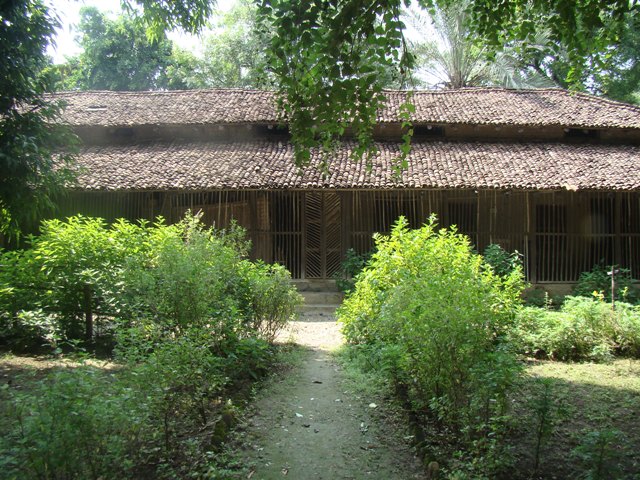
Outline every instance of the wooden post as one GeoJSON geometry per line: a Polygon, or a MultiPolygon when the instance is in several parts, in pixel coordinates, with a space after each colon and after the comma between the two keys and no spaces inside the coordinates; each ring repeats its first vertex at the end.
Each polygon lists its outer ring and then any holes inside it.
{"type": "Polygon", "coordinates": [[[250,256],[251,260],[256,260],[261,247],[257,244],[263,240],[259,237],[259,233],[257,214],[257,193],[251,190],[248,194],[250,224],[249,233],[249,238],[251,239],[252,245],[250,256]]]}
{"type": "Polygon", "coordinates": [[[529,273],[529,281],[535,284],[537,281],[537,241],[535,227],[535,210],[532,195],[528,192],[526,192],[525,197],[527,213],[527,238],[529,246],[529,264],[530,268],[529,273]]]}
{"type": "Polygon", "coordinates": [[[307,217],[306,204],[308,192],[295,192],[294,194],[298,197],[300,203],[302,215],[301,220],[301,238],[302,236],[301,245],[300,259],[301,261],[301,278],[306,280],[307,276],[306,270],[307,264],[307,217]]]}
{"type": "Polygon", "coordinates": [[[341,199],[341,213],[342,217],[341,226],[341,257],[344,258],[348,249],[352,247],[351,238],[353,229],[352,218],[352,209],[353,191],[343,192],[339,194],[341,199]]]}
{"type": "Polygon", "coordinates": [[[91,342],[93,335],[93,324],[92,299],[92,295],[91,286],[85,283],[83,292],[84,294],[84,303],[85,325],[85,338],[87,342],[91,342]]]}
{"type": "Polygon", "coordinates": [[[613,208],[614,212],[614,234],[615,232],[614,246],[613,263],[617,265],[623,265],[622,252],[622,233],[621,222],[622,212],[621,214],[622,206],[622,194],[618,193],[614,193],[615,197],[613,208]]]}

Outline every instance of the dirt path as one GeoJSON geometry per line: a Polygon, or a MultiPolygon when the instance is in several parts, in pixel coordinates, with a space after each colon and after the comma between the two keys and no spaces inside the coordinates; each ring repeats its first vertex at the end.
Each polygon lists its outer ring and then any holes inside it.
{"type": "Polygon", "coordinates": [[[246,478],[259,479],[403,479],[422,478],[422,470],[418,461],[412,454],[407,438],[389,421],[383,398],[361,398],[351,391],[342,377],[340,369],[330,354],[330,350],[340,345],[342,339],[335,321],[325,316],[294,323],[292,332],[285,334],[309,349],[300,367],[285,378],[261,391],[255,405],[255,414],[248,419],[244,432],[245,458],[249,469],[246,478]]]}

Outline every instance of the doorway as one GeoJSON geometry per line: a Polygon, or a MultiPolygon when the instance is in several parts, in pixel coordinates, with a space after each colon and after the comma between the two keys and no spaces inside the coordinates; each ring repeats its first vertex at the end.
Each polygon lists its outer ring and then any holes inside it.
{"type": "Polygon", "coordinates": [[[304,243],[304,277],[312,279],[325,279],[330,278],[339,270],[342,259],[342,213],[341,198],[338,193],[324,192],[310,192],[305,194],[304,216],[305,220],[304,243]]]}

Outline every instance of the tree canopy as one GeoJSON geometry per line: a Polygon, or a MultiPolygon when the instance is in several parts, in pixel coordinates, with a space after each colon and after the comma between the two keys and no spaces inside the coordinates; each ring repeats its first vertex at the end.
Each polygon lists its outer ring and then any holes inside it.
{"type": "Polygon", "coordinates": [[[203,37],[202,41],[204,46],[202,55],[196,56],[186,51],[174,48],[174,60],[168,70],[168,76],[170,81],[183,83],[188,88],[260,88],[267,87],[271,80],[267,67],[266,50],[267,37],[257,29],[256,9],[254,3],[249,0],[240,0],[228,11],[215,16],[210,25],[212,31],[203,37]]]}
{"type": "MultiPolygon", "coordinates": [[[[277,80],[277,86],[284,99],[281,106],[288,120],[294,143],[297,163],[304,164],[309,161],[309,147],[320,145],[327,152],[339,141],[348,125],[360,144],[354,156],[369,159],[375,154],[373,132],[378,108],[384,101],[380,72],[393,65],[401,76],[413,65],[414,57],[408,52],[403,32],[404,25],[400,17],[401,7],[409,1],[397,0],[374,0],[370,2],[317,0],[302,3],[295,0],[259,0],[261,22],[274,30],[269,49],[269,62],[277,80]]],[[[511,42],[531,43],[540,28],[547,28],[550,36],[549,50],[553,52],[555,44],[568,52],[566,78],[569,84],[579,84],[587,68],[602,69],[613,45],[617,44],[629,13],[637,8],[635,1],[621,0],[553,0],[506,0],[499,2],[472,0],[469,5],[470,19],[469,24],[480,40],[496,50],[511,42]]],[[[433,10],[435,4],[446,6],[453,4],[455,0],[418,0],[421,6],[433,10]]],[[[408,151],[405,141],[404,154],[408,151]]]]}
{"type": "Polygon", "coordinates": [[[67,58],[65,63],[53,67],[60,78],[57,88],[65,90],[79,90],[98,89],[121,91],[126,90],[142,90],[245,87],[254,88],[266,87],[269,78],[266,60],[265,47],[266,39],[262,38],[256,27],[256,6],[248,0],[241,0],[229,11],[214,16],[211,21],[212,32],[202,35],[203,52],[199,55],[178,47],[162,31],[150,38],[141,20],[128,14],[122,14],[113,20],[94,7],[82,8],[76,43],[84,50],[78,56],[67,58]]]}
{"type": "Polygon", "coordinates": [[[0,9],[0,233],[17,233],[24,224],[52,206],[52,197],[61,192],[64,185],[72,179],[70,164],[72,158],[70,146],[74,144],[74,137],[64,128],[55,123],[61,111],[61,104],[47,99],[44,94],[51,90],[52,78],[45,72],[49,61],[44,51],[48,44],[57,24],[41,0],[18,0],[2,3],[0,9]],[[66,153],[60,153],[64,144],[66,153]]]}
{"type": "MultiPolygon", "coordinates": [[[[523,52],[518,43],[513,43],[505,46],[490,58],[491,50],[479,41],[476,33],[471,30],[469,23],[470,12],[468,10],[470,0],[462,0],[457,3],[442,7],[435,7],[428,16],[422,11],[412,10],[407,16],[408,22],[421,37],[410,41],[410,50],[415,56],[415,72],[428,78],[427,83],[442,88],[458,88],[478,86],[501,86],[509,88],[531,88],[553,86],[553,82],[544,75],[528,67],[529,59],[521,57],[523,52]]],[[[544,30],[536,34],[536,43],[528,44],[530,51],[545,49],[549,39],[544,30]]]]}
{"type": "Polygon", "coordinates": [[[79,35],[77,41],[84,51],[77,56],[67,59],[67,64],[60,67],[59,72],[62,76],[62,89],[132,90],[148,90],[168,87],[166,69],[170,65],[173,45],[164,34],[157,35],[153,40],[149,39],[142,23],[127,15],[121,15],[113,21],[94,7],[83,7],[80,12],[79,35]]]}

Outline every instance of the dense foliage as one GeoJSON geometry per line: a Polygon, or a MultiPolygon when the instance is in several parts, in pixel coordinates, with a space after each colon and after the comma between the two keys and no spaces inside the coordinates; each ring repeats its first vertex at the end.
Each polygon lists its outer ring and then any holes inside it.
{"type": "Polygon", "coordinates": [[[555,311],[534,307],[526,307],[519,312],[511,335],[518,350],[527,355],[558,360],[606,360],[616,355],[640,358],[640,308],[621,302],[616,303],[615,308],[601,299],[578,297],[567,297],[559,311],[555,311]]]}
{"type": "MultiPolygon", "coordinates": [[[[438,88],[455,88],[489,86],[501,86],[509,88],[535,88],[557,86],[546,76],[528,67],[531,61],[530,55],[525,57],[519,42],[513,42],[503,46],[498,52],[492,52],[491,46],[482,40],[471,27],[470,22],[471,13],[468,8],[472,3],[468,0],[463,0],[430,10],[428,17],[424,11],[412,11],[407,15],[408,23],[416,30],[419,38],[410,40],[410,51],[416,56],[415,69],[428,78],[427,83],[438,88]]],[[[544,50],[549,40],[541,30],[528,46],[528,51],[533,52],[544,50]]]]}
{"type": "Polygon", "coordinates": [[[260,334],[267,340],[291,317],[299,300],[289,283],[289,274],[283,267],[252,263],[244,259],[248,246],[240,229],[217,231],[205,228],[190,216],[176,225],[167,225],[160,219],[153,225],[143,222],[135,224],[120,219],[110,226],[100,219],[77,216],[64,221],[54,220],[42,222],[41,235],[31,238],[31,248],[23,251],[7,251],[0,255],[0,314],[3,318],[2,337],[15,348],[32,348],[46,340],[56,346],[59,342],[86,338],[86,312],[90,310],[103,330],[135,326],[137,321],[151,322],[163,334],[175,334],[195,325],[207,325],[213,335],[222,338],[260,334]]]}
{"type": "Polygon", "coordinates": [[[363,270],[370,258],[373,252],[369,252],[364,254],[359,254],[353,249],[351,248],[346,251],[345,258],[341,263],[340,269],[336,273],[334,276],[337,288],[344,293],[349,293],[355,288],[355,279],[359,273],[363,270]]]}
{"type": "Polygon", "coordinates": [[[269,343],[292,316],[300,298],[290,283],[289,273],[281,266],[250,262],[243,258],[248,246],[241,230],[213,231],[189,216],[177,225],[118,222],[109,226],[99,219],[80,217],[44,222],[41,236],[31,240],[32,248],[22,252],[4,252],[0,260],[4,266],[0,280],[1,339],[16,347],[33,347],[44,341],[59,345],[85,337],[82,313],[85,287],[90,286],[94,313],[101,316],[101,328],[110,330],[116,359],[109,372],[87,365],[46,375],[26,390],[7,386],[0,390],[0,424],[4,433],[0,442],[0,466],[5,478],[184,478],[188,476],[215,478],[220,445],[236,418],[232,392],[265,374],[274,364],[274,349],[269,343]]]}
{"type": "Polygon", "coordinates": [[[504,338],[513,322],[522,286],[522,275],[519,267],[505,277],[498,276],[472,250],[468,239],[454,230],[438,230],[434,219],[418,230],[409,230],[405,218],[400,218],[389,236],[376,236],[376,251],[363,271],[358,275],[355,289],[339,310],[339,318],[343,323],[343,332],[350,343],[379,351],[386,371],[401,388],[406,389],[414,409],[458,432],[465,446],[487,461],[487,472],[493,468],[489,458],[499,446],[503,426],[502,419],[508,410],[507,395],[520,369],[504,338]],[[494,440],[481,445],[475,441],[487,435],[494,440]]]}
{"type": "Polygon", "coordinates": [[[513,252],[509,252],[503,249],[499,244],[490,244],[485,249],[483,253],[484,260],[493,270],[498,276],[508,276],[518,269],[522,269],[522,255],[517,250],[513,252]]]}
{"type": "Polygon", "coordinates": [[[70,167],[75,137],[64,127],[55,123],[59,117],[62,105],[46,98],[45,94],[52,90],[52,78],[45,73],[48,62],[45,50],[58,23],[49,14],[46,5],[39,0],[17,0],[0,4],[0,153],[0,233],[16,233],[44,211],[52,209],[52,199],[73,177],[70,167]],[[64,153],[59,153],[62,145],[67,147],[64,153]]]}
{"type": "MultiPolygon", "coordinates": [[[[260,1],[260,20],[274,33],[268,50],[270,67],[276,78],[276,84],[284,99],[281,106],[290,125],[298,165],[309,161],[309,149],[316,146],[328,151],[340,140],[348,123],[360,145],[353,156],[370,160],[375,153],[372,131],[377,120],[376,113],[384,101],[383,82],[388,81],[382,73],[392,67],[401,77],[413,66],[413,56],[408,52],[403,34],[404,24],[400,17],[402,7],[410,2],[399,0],[378,0],[371,2],[348,0],[337,2],[322,0],[302,3],[292,0],[260,1]]],[[[489,45],[493,51],[516,42],[523,51],[536,44],[536,36],[541,29],[548,29],[548,40],[542,50],[541,58],[558,57],[564,53],[562,77],[571,85],[581,85],[587,70],[591,72],[605,68],[607,58],[611,57],[611,46],[616,45],[630,13],[638,5],[622,0],[613,2],[604,0],[550,3],[542,0],[512,0],[500,2],[473,0],[469,5],[471,31],[479,35],[479,41],[489,45]]],[[[446,6],[456,3],[452,0],[420,0],[418,5],[429,8],[435,5],[446,6]]]]}
{"type": "Polygon", "coordinates": [[[83,7],[80,12],[78,44],[83,50],[77,57],[68,58],[66,64],[57,67],[56,71],[61,78],[58,88],[64,90],[145,90],[165,88],[170,84],[165,71],[171,63],[172,43],[163,35],[153,40],[149,39],[143,25],[129,16],[121,15],[113,21],[95,7],[83,7]]]}
{"type": "MultiPolygon", "coordinates": [[[[573,295],[588,297],[592,298],[594,295],[602,295],[604,299],[610,302],[612,299],[612,279],[610,273],[614,267],[598,264],[593,267],[591,271],[581,273],[577,282],[572,291],[573,295]]],[[[640,299],[640,293],[637,286],[634,285],[635,281],[632,277],[628,269],[616,269],[614,299],[617,301],[621,300],[628,303],[637,303],[640,299]]]]}
{"type": "Polygon", "coordinates": [[[52,72],[57,75],[57,90],[113,90],[118,91],[172,89],[251,87],[256,88],[267,84],[265,47],[266,41],[256,29],[256,10],[254,5],[246,1],[236,5],[228,12],[222,13],[211,20],[212,33],[202,37],[203,51],[198,55],[177,47],[162,33],[150,39],[142,22],[130,15],[121,15],[114,19],[92,7],[83,7],[78,28],[80,34],[75,41],[83,52],[74,57],[68,57],[64,63],[53,67],[52,72]]]}

